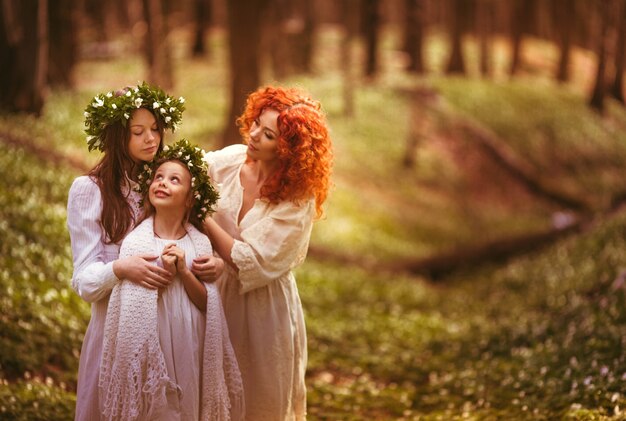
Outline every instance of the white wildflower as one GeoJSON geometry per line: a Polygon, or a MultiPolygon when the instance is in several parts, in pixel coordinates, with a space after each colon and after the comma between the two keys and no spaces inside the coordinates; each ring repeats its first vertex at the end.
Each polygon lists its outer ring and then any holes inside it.
{"type": "Polygon", "coordinates": [[[91,115],[87,112],[84,112],[84,117],[88,117],[91,115]]]}
{"type": "Polygon", "coordinates": [[[135,107],[137,108],[141,107],[143,100],[142,98],[138,97],[137,97],[134,102],[135,107]]]}
{"type": "Polygon", "coordinates": [[[165,104],[170,104],[171,100],[171,99],[172,98],[168,97],[165,102],[167,103],[165,104]]]}
{"type": "Polygon", "coordinates": [[[159,103],[155,101],[152,105],[153,110],[154,109],[158,109],[160,106],[160,104],[159,103]]]}
{"type": "Polygon", "coordinates": [[[112,108],[115,109],[117,109],[117,105],[116,104],[112,104],[112,108]]]}
{"type": "Polygon", "coordinates": [[[95,100],[95,101],[92,105],[96,108],[97,108],[104,105],[104,101],[99,98],[100,97],[96,97],[95,100]]]}
{"type": "Polygon", "coordinates": [[[129,115],[128,113],[124,113],[124,117],[127,121],[128,120],[130,116],[129,115]]]}
{"type": "Polygon", "coordinates": [[[106,97],[111,98],[112,96],[112,92],[108,92],[106,95],[106,97]]]}
{"type": "Polygon", "coordinates": [[[169,150],[169,146],[167,145],[165,145],[163,149],[163,151],[165,151],[169,150]]]}
{"type": "Polygon", "coordinates": [[[171,117],[170,116],[166,116],[164,120],[165,120],[165,123],[169,123],[171,121],[171,117]]]}
{"type": "Polygon", "coordinates": [[[126,94],[127,97],[130,97],[132,93],[130,92],[132,91],[127,91],[126,94]]]}
{"type": "Polygon", "coordinates": [[[179,97],[179,101],[180,103],[184,103],[185,101],[184,97],[180,96],[182,97],[179,97]]]}
{"type": "Polygon", "coordinates": [[[174,112],[175,110],[175,108],[174,107],[170,107],[169,110],[170,112],[174,112]]]}
{"type": "Polygon", "coordinates": [[[161,114],[165,114],[166,113],[166,109],[164,108],[160,108],[160,110],[159,110],[161,114]]]}

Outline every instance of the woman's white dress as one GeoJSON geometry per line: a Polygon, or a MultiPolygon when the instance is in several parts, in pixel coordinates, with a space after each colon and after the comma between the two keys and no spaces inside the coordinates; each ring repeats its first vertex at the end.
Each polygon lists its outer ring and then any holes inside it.
{"type": "Polygon", "coordinates": [[[300,204],[289,202],[274,204],[262,199],[256,200],[253,206],[238,224],[238,218],[243,198],[243,190],[240,180],[240,170],[246,158],[246,145],[234,145],[218,151],[206,153],[205,159],[209,165],[209,172],[221,195],[213,219],[235,239],[231,257],[239,269],[238,273],[228,265],[218,282],[231,339],[242,375],[246,408],[246,419],[256,421],[269,420],[274,421],[304,419],[306,414],[305,374],[307,359],[306,334],[302,307],[292,269],[303,262],[306,256],[315,210],[313,199],[300,204]]]}
{"type": "MultiPolygon", "coordinates": [[[[100,420],[98,390],[99,370],[102,352],[103,334],[110,292],[119,281],[113,272],[112,263],[119,255],[120,244],[106,244],[104,232],[100,224],[100,218],[102,211],[102,197],[99,188],[93,179],[87,176],[80,176],[74,180],[68,195],[67,224],[70,236],[73,259],[73,269],[72,285],[74,289],[83,299],[91,304],[91,318],[83,342],[79,362],[76,409],[75,420],[100,420]]],[[[130,182],[121,188],[136,217],[140,211],[140,195],[133,190],[134,183],[130,182]]]]}

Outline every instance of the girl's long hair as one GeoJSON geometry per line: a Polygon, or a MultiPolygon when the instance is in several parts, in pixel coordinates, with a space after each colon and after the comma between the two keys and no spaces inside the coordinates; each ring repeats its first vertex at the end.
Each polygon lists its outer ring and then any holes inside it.
{"type": "Polygon", "coordinates": [[[310,98],[306,93],[294,88],[268,87],[261,88],[249,95],[244,112],[237,120],[240,132],[247,144],[251,125],[265,109],[273,109],[279,113],[277,122],[280,133],[277,140],[278,169],[265,183],[261,189],[261,196],[274,203],[286,200],[298,202],[314,197],[316,206],[316,217],[321,217],[323,213],[322,206],[327,197],[330,186],[330,178],[333,160],[333,151],[326,119],[319,102],[310,98]]]}
{"type": "MultiPolygon", "coordinates": [[[[106,235],[105,243],[110,244],[120,242],[136,222],[131,207],[122,191],[122,186],[127,184],[126,176],[130,177],[134,172],[136,165],[129,153],[128,146],[130,138],[130,121],[125,127],[120,120],[108,125],[103,132],[104,155],[98,164],[87,174],[96,181],[101,193],[103,206],[100,223],[106,235]]],[[[164,141],[164,129],[161,120],[155,116],[160,137],[159,152],[162,148],[164,141]]]]}

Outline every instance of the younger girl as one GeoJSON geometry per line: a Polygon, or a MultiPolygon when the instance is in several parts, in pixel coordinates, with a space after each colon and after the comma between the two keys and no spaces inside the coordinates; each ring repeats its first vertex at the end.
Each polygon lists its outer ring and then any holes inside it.
{"type": "Polygon", "coordinates": [[[194,258],[203,253],[212,254],[211,242],[197,228],[216,202],[217,194],[210,183],[202,152],[183,139],[161,153],[152,165],[146,165],[144,173],[139,176],[140,189],[147,200],[143,221],[121,242],[120,257],[154,253],[161,254],[161,265],[175,277],[170,285],[157,291],[123,280],[111,293],[105,327],[99,387],[101,408],[105,420],[219,420],[238,419],[243,416],[243,392],[240,374],[229,338],[218,290],[215,285],[200,282],[189,269],[194,258]]]}

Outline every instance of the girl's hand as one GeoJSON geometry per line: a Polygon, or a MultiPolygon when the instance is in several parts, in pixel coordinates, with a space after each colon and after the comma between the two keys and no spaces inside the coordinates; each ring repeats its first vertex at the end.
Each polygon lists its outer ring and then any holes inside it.
{"type": "Polygon", "coordinates": [[[150,289],[166,288],[172,281],[173,275],[165,269],[155,265],[152,261],[156,260],[159,256],[146,254],[144,255],[138,255],[116,260],[113,264],[113,271],[117,278],[127,280],[150,289]]]}
{"type": "Polygon", "coordinates": [[[169,244],[164,248],[162,256],[162,260],[166,259],[170,262],[173,262],[175,266],[175,272],[181,274],[189,271],[186,265],[185,253],[184,250],[176,246],[177,245],[173,243],[169,244]]]}
{"type": "Polygon", "coordinates": [[[224,262],[221,258],[207,254],[199,256],[193,260],[191,271],[200,281],[209,283],[217,280],[223,272],[224,268],[224,262]]]}
{"type": "Polygon", "coordinates": [[[165,251],[168,250],[169,244],[164,250],[161,256],[161,258],[163,265],[164,269],[166,269],[173,277],[177,272],[176,263],[176,256],[168,253],[165,251]]]}

